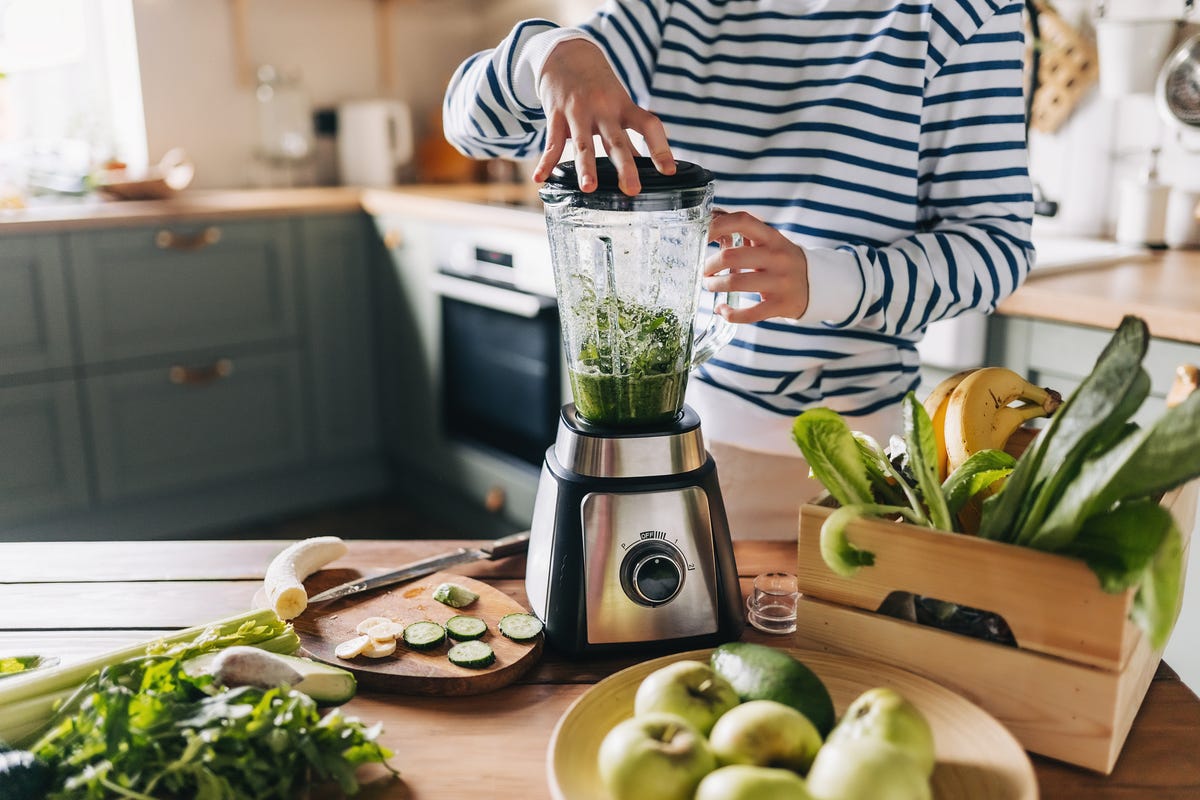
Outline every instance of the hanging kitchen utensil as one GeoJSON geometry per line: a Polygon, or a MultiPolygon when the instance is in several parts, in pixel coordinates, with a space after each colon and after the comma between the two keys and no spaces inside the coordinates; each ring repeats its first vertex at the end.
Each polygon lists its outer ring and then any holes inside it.
{"type": "Polygon", "coordinates": [[[1096,45],[1073,27],[1045,0],[1030,0],[1029,7],[1032,44],[1029,57],[1033,65],[1032,86],[1033,97],[1029,123],[1033,129],[1046,133],[1053,133],[1067,120],[1085,93],[1100,79],[1096,45]]]}
{"type": "Polygon", "coordinates": [[[1160,115],[1178,134],[1182,145],[1189,151],[1200,151],[1200,34],[1194,34],[1183,42],[1169,55],[1159,72],[1156,84],[1156,98],[1160,115]]]}

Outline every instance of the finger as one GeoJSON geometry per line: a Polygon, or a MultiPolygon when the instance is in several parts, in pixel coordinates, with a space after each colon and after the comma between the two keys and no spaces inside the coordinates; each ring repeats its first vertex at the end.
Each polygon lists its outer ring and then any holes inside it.
{"type": "Polygon", "coordinates": [[[577,128],[572,128],[577,131],[573,139],[576,152],[575,157],[576,172],[580,190],[586,193],[595,190],[598,184],[596,173],[596,167],[592,134],[580,135],[577,128]]]}
{"type": "Polygon", "coordinates": [[[601,124],[601,139],[604,143],[607,154],[616,168],[618,175],[618,186],[623,193],[629,196],[634,196],[642,190],[635,160],[636,153],[626,131],[618,126],[601,124]]]}
{"type": "Polygon", "coordinates": [[[559,115],[553,115],[548,123],[545,149],[534,170],[532,178],[535,182],[544,182],[561,159],[569,132],[564,118],[559,115]]]}
{"type": "Polygon", "coordinates": [[[770,306],[765,302],[759,302],[750,306],[736,309],[726,304],[720,304],[717,311],[728,323],[740,324],[758,322],[771,318],[774,314],[770,310],[770,306]]]}
{"type": "Polygon", "coordinates": [[[710,240],[714,241],[721,236],[728,236],[738,232],[747,240],[761,241],[773,236],[779,235],[777,231],[756,217],[743,211],[725,213],[714,217],[710,225],[710,240]]]}
{"type": "Polygon", "coordinates": [[[768,276],[760,272],[730,272],[706,277],[703,281],[703,286],[707,291],[716,292],[760,293],[769,291],[771,282],[768,276]]]}
{"type": "Polygon", "coordinates": [[[664,175],[673,175],[676,171],[676,164],[665,129],[660,119],[650,112],[643,110],[635,120],[631,121],[631,126],[641,134],[646,143],[649,155],[656,169],[664,175]]]}

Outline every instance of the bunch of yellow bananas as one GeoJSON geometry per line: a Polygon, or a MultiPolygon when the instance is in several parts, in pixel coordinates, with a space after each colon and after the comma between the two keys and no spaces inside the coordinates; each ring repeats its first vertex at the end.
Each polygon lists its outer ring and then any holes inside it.
{"type": "Polygon", "coordinates": [[[988,449],[1004,449],[1010,437],[1027,421],[1053,414],[1062,402],[1061,394],[1051,389],[1035,386],[1017,373],[1003,367],[985,367],[961,371],[940,382],[927,397],[923,404],[932,421],[937,449],[939,476],[942,481],[973,453],[988,449]]]}

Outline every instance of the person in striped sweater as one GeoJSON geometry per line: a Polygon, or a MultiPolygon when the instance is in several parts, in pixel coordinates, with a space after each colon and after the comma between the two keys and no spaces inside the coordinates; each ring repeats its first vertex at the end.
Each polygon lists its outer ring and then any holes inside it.
{"type": "Polygon", "coordinates": [[[1033,199],[1027,168],[1023,90],[1023,2],[1010,0],[611,0],[575,29],[538,19],[521,21],[496,48],[470,56],[455,72],[445,96],[443,115],[446,138],[469,157],[539,159],[532,178],[540,182],[572,147],[584,191],[595,189],[595,154],[598,146],[617,164],[624,193],[639,192],[632,156],[649,154],[660,173],[673,173],[676,158],[696,162],[716,175],[716,214],[710,227],[713,242],[741,233],[744,246],[714,249],[705,267],[705,288],[749,293],[756,303],[717,310],[739,326],[735,340],[693,374],[686,401],[699,412],[720,473],[734,537],[794,538],[797,505],[819,491],[790,437],[791,422],[802,409],[825,404],[883,442],[899,428],[899,401],[919,384],[918,343],[930,323],[973,310],[989,312],[1020,284],[1030,270],[1033,199]]]}

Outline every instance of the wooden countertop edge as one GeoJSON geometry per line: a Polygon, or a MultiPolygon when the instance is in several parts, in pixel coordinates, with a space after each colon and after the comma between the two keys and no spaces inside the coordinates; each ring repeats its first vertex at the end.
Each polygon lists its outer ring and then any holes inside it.
{"type": "Polygon", "coordinates": [[[1081,298],[1075,303],[1063,303],[1064,294],[1061,290],[1045,289],[1032,282],[1026,284],[999,305],[996,310],[997,315],[1025,317],[1053,322],[1078,324],[1083,326],[1115,329],[1125,315],[1136,315],[1146,320],[1152,336],[1193,344],[1200,344],[1200,312],[1130,301],[1122,302],[1096,297],[1081,298]]]}
{"type": "Polygon", "coordinates": [[[463,203],[472,203],[472,214],[485,214],[495,223],[544,232],[543,216],[536,212],[536,192],[532,186],[502,185],[448,184],[399,186],[392,189],[367,189],[356,187],[311,187],[291,189],[188,190],[168,199],[135,201],[88,201],[0,210],[0,235],[55,232],[229,218],[263,218],[300,213],[350,213],[362,211],[372,214],[419,212],[424,218],[452,222],[463,220],[463,203]]]}

